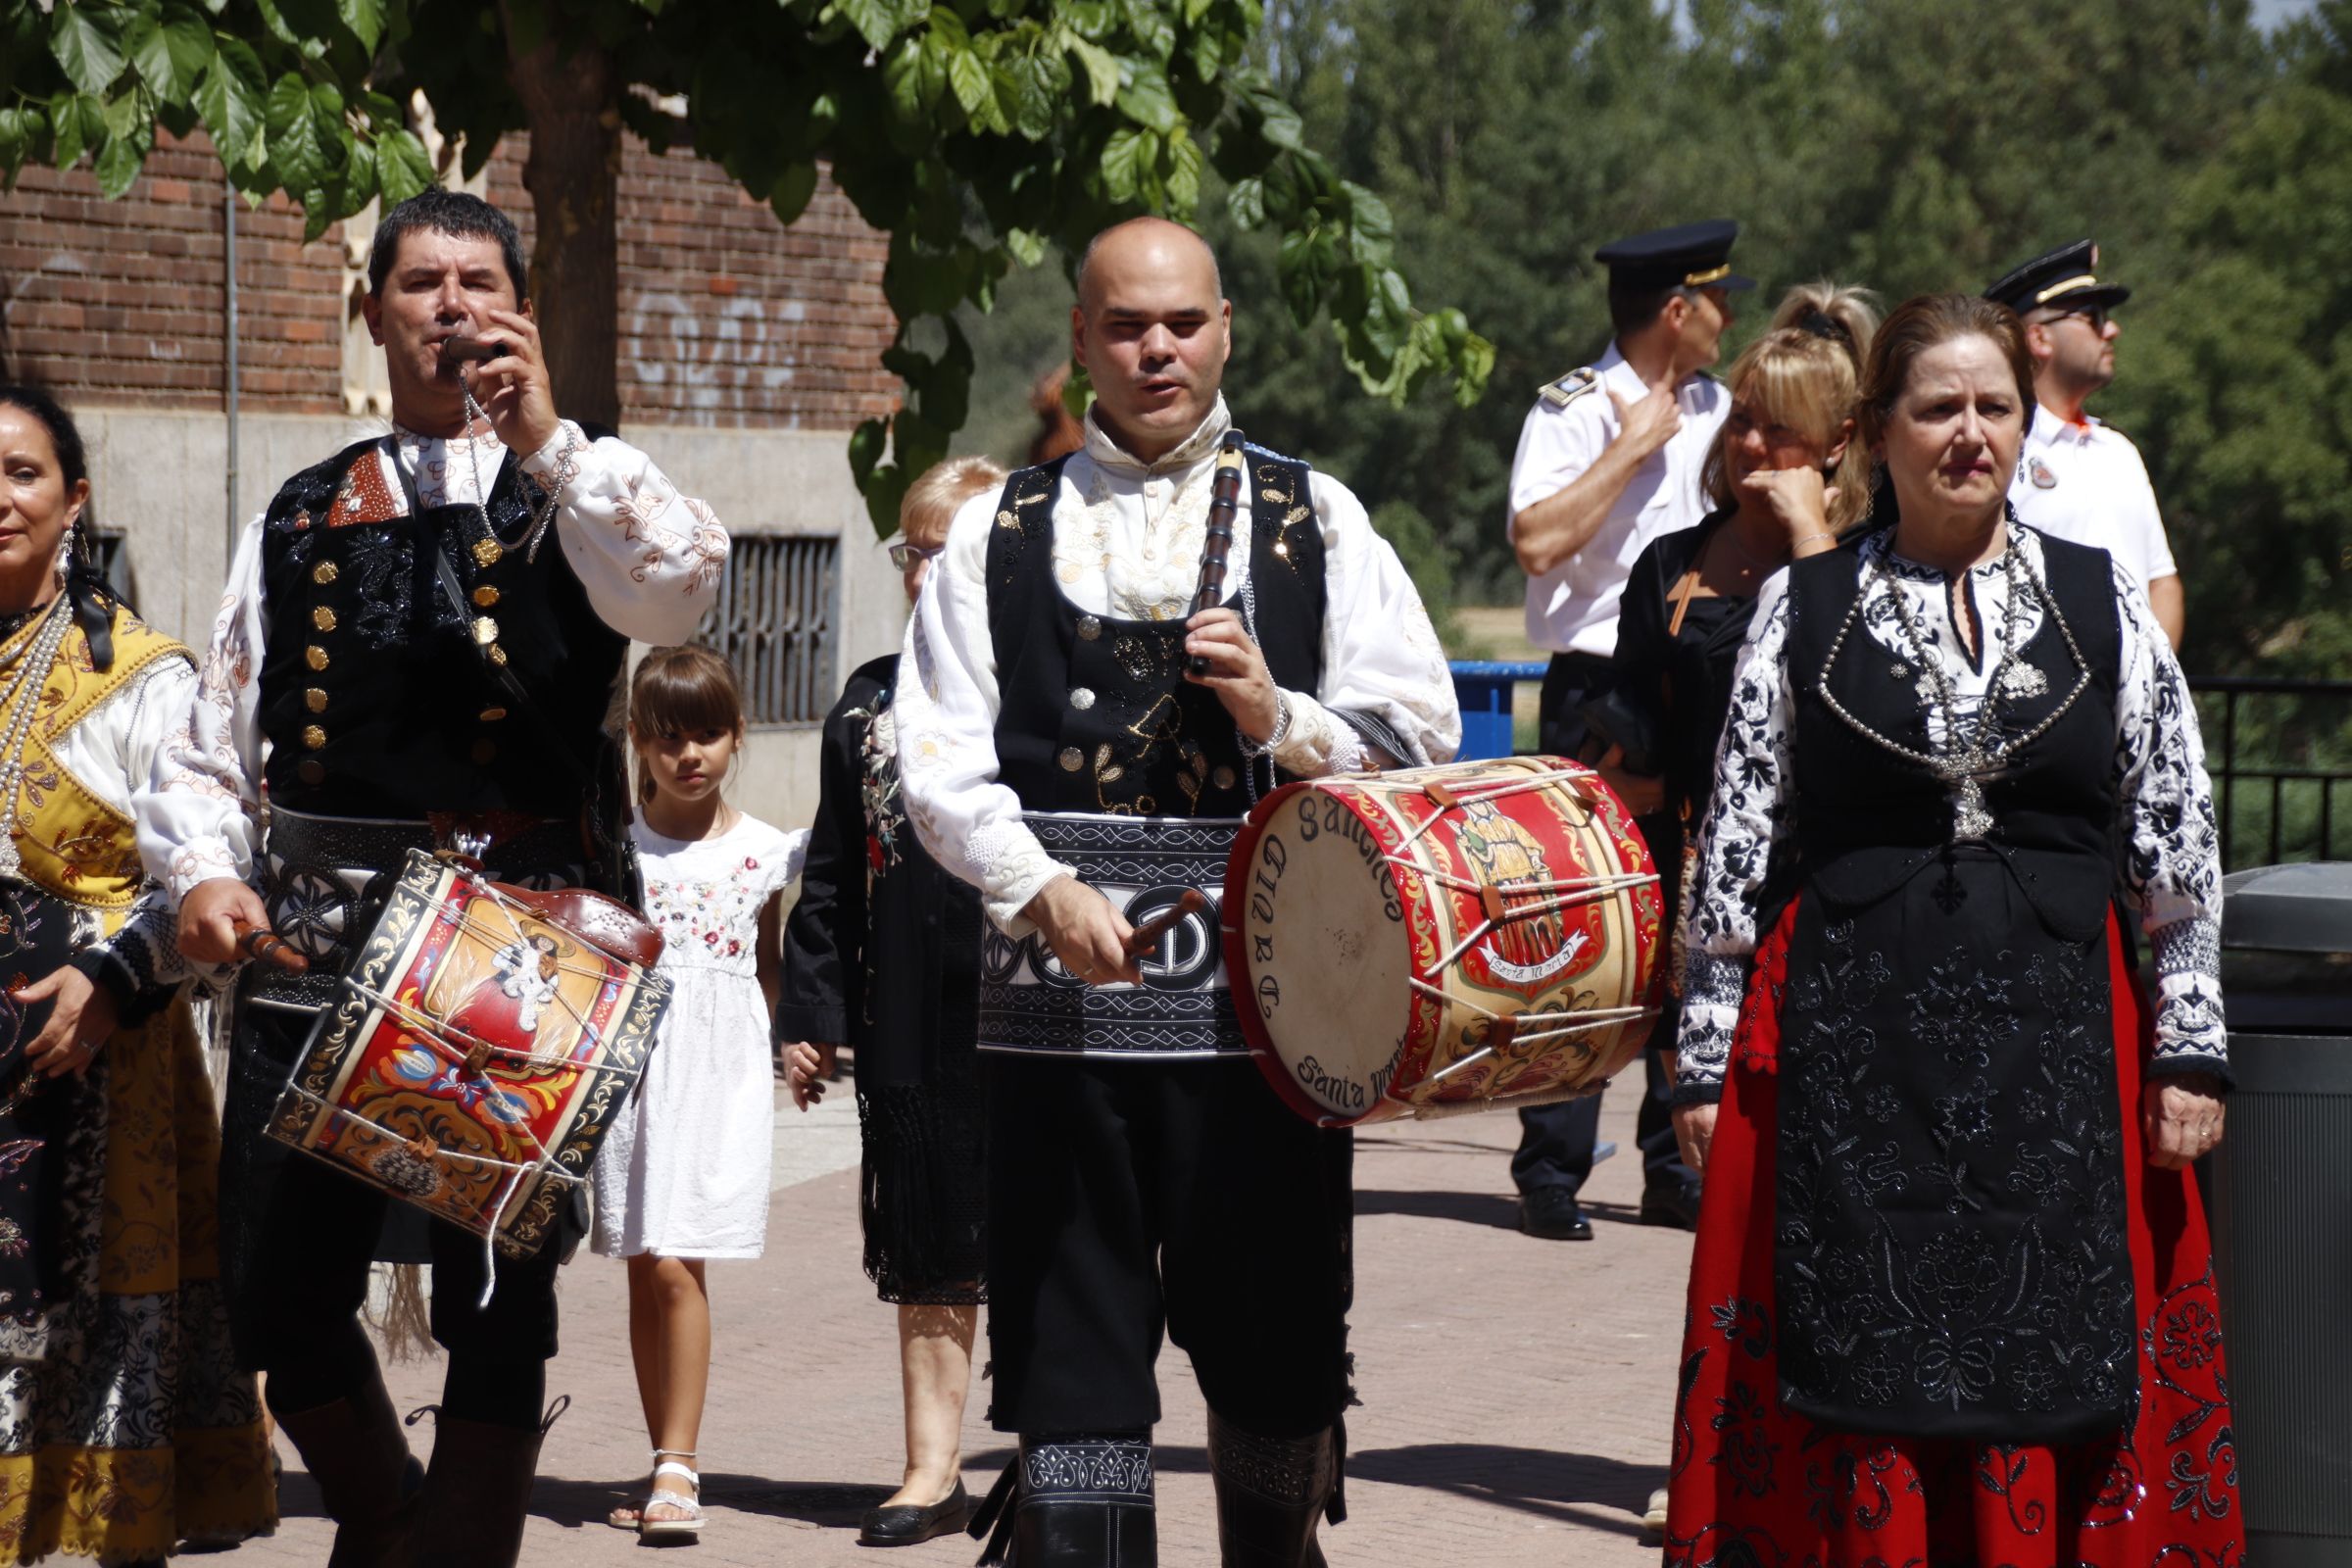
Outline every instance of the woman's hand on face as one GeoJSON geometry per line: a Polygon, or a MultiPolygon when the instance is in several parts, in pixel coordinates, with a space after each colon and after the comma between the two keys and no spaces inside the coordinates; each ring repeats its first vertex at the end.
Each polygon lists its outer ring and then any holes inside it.
{"type": "Polygon", "coordinates": [[[9,999],[24,1007],[54,1000],[54,1007],[44,1028],[24,1052],[29,1068],[52,1078],[70,1072],[78,1077],[87,1072],[99,1048],[117,1029],[118,1013],[113,998],[77,970],[62,966],[43,979],[11,991],[9,999]]]}
{"type": "Polygon", "coordinates": [[[796,1106],[805,1113],[812,1103],[822,1102],[827,1080],[834,1071],[838,1047],[833,1043],[796,1042],[786,1047],[783,1055],[788,1084],[796,1106]]]}
{"type": "Polygon", "coordinates": [[[2215,1092],[2219,1085],[2203,1074],[2189,1074],[2149,1081],[2143,1094],[2143,1133],[2150,1163],[2161,1169],[2183,1169],[2212,1150],[2222,1141],[2225,1117],[2223,1102],[2215,1092]]]}
{"type": "Polygon", "coordinates": [[[1810,534],[1829,532],[1828,507],[1837,494],[1818,469],[1808,466],[1785,468],[1756,468],[1738,481],[1740,492],[1765,504],[1791,543],[1810,534]]]}
{"type": "Polygon", "coordinates": [[[1703,1174],[1718,1117],[1719,1105],[1711,1102],[1676,1106],[1672,1112],[1672,1122],[1684,1163],[1695,1174],[1703,1174]]]}

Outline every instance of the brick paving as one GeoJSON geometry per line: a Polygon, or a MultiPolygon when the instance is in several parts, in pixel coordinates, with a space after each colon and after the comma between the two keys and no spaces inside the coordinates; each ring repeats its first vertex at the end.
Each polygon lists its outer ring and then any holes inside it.
{"type": "MultiPolygon", "coordinates": [[[[1689,1236],[1634,1224],[1641,1175],[1632,1145],[1633,1096],[1611,1094],[1601,1133],[1624,1152],[1599,1165],[1586,1193],[1597,1234],[1591,1244],[1541,1243],[1519,1236],[1506,1161],[1517,1120],[1493,1114],[1377,1129],[1359,1138],[1354,1333],[1361,1408],[1350,1412],[1349,1523],[1323,1536],[1334,1568],[1444,1564],[1451,1568],[1648,1568],[1657,1555],[1638,1525],[1647,1492],[1662,1483],[1689,1236]]],[[[856,1545],[855,1519],[895,1485],[902,1459],[893,1311],[874,1299],[859,1266],[853,1128],[845,1092],[817,1118],[779,1113],[779,1180],[765,1258],[711,1267],[716,1352],[703,1449],[710,1528],[682,1563],[725,1565],[874,1562],[856,1545]]],[[[531,1565],[638,1562],[635,1537],[603,1526],[603,1515],[642,1483],[644,1439],[625,1344],[625,1298],[619,1265],[584,1254],[564,1272],[564,1352],[551,1367],[550,1388],[572,1398],[546,1444],[522,1560],[531,1565]]],[[[1172,1566],[1216,1562],[1199,1395],[1180,1351],[1161,1361],[1165,1417],[1157,1432],[1162,1560],[1172,1566]]],[[[219,1562],[322,1563],[329,1532],[289,1450],[281,1532],[219,1562]]],[[[1006,1456],[1008,1443],[982,1424],[985,1390],[975,1389],[966,1436],[966,1486],[983,1491],[1006,1456]]],[[[390,1381],[405,1409],[437,1396],[438,1364],[396,1365],[390,1381]]],[[[960,1536],[899,1551],[908,1566],[970,1563],[974,1545],[960,1536]]]]}

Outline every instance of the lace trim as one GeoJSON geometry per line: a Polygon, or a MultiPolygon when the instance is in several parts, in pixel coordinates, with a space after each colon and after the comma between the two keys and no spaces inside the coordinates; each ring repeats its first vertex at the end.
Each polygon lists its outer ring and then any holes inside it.
{"type": "Polygon", "coordinates": [[[2157,1063],[2175,1067],[2191,1060],[2226,1073],[2228,1056],[2227,1033],[2220,988],[2217,981],[2197,973],[2171,973],[2161,977],[2154,1025],[2154,1056],[2157,1063]]]}
{"type": "Polygon", "coordinates": [[[1333,1446],[1328,1430],[1298,1439],[1272,1439],[1241,1430],[1211,1414],[1207,1430],[1207,1457],[1213,1476],[1285,1508],[1301,1508],[1321,1502],[1329,1494],[1334,1478],[1333,1446]]]}
{"type": "Polygon", "coordinates": [[[1033,1497],[1079,1494],[1132,1498],[1149,1504],[1153,1495],[1153,1472],[1149,1438],[1080,1438],[1021,1443],[1021,1459],[1024,1496],[1033,1497]]]}
{"type": "Polygon", "coordinates": [[[2220,923],[2204,916],[2180,918],[2149,933],[2156,970],[2162,976],[2189,974],[2218,978],[2220,967],[2220,923]]]}

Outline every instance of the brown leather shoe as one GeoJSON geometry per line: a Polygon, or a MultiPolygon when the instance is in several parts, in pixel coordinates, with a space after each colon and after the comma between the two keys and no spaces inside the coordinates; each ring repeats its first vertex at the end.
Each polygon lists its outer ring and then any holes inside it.
{"type": "Polygon", "coordinates": [[[514,1568],[517,1562],[543,1437],[541,1428],[513,1428],[441,1415],[436,1416],[436,1435],[415,1540],[415,1568],[514,1568]]]}
{"type": "Polygon", "coordinates": [[[304,1411],[272,1410],[279,1427],[293,1443],[320,1491],[323,1508],[338,1526],[327,1568],[398,1568],[405,1563],[423,1480],[378,1371],[371,1371],[369,1382],[344,1398],[304,1411]]]}

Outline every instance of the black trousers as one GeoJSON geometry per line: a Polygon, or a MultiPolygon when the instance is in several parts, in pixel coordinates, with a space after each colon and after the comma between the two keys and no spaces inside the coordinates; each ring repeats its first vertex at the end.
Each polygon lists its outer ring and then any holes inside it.
{"type": "MultiPolygon", "coordinates": [[[[241,1005],[231,1048],[220,1182],[221,1262],[235,1348],[242,1367],[270,1374],[270,1400],[278,1410],[304,1410],[346,1396],[372,1374],[373,1351],[360,1322],[370,1267],[391,1200],[386,1194],[266,1135],[269,1116],[310,1033],[311,1019],[302,1013],[241,1005]]],[[[555,1276],[564,1249],[560,1239],[529,1259],[496,1259],[496,1291],[487,1305],[477,1305],[486,1277],[483,1242],[444,1220],[424,1226],[433,1269],[431,1335],[451,1354],[444,1406],[453,1414],[500,1425],[536,1428],[540,1418],[545,1363],[558,1349],[555,1276]]]]}
{"type": "MultiPolygon", "coordinates": [[[[1601,1097],[1595,1097],[1520,1110],[1522,1138],[1510,1165],[1515,1186],[1523,1194],[1549,1187],[1578,1192],[1594,1164],[1601,1097]]],[[[1583,704],[1611,690],[1615,676],[1608,661],[1589,654],[1554,654],[1542,685],[1539,730],[1542,751],[1578,760],[1592,736],[1579,710],[1583,704]]],[[[1643,1162],[1645,1187],[1676,1188],[1696,1178],[1681,1159],[1671,1121],[1672,1083],[1655,1051],[1643,1052],[1644,1096],[1637,1116],[1637,1141],[1643,1162]]],[[[1654,841],[1663,842],[1653,829],[1664,824],[1643,823],[1644,832],[1654,841]]]]}
{"type": "Polygon", "coordinates": [[[1332,1425],[1349,1397],[1346,1316],[1351,1297],[1351,1133],[1315,1128],[1283,1105],[1248,1057],[1163,1062],[982,1054],[988,1115],[990,1348],[993,1363],[992,1424],[1000,1431],[1043,1435],[1148,1429],[1161,1413],[1154,1369],[1163,1332],[1189,1353],[1206,1403],[1238,1428],[1271,1438],[1302,1437],[1332,1425]]]}

